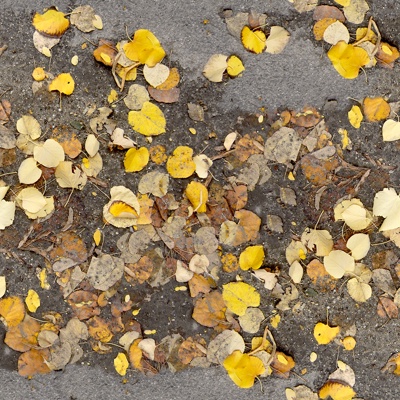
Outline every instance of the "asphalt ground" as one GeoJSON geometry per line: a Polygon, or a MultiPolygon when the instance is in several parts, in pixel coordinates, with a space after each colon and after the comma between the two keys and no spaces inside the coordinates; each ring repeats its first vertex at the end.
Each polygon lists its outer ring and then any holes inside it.
{"type": "MultiPolygon", "coordinates": [[[[327,113],[334,108],[333,117],[337,124],[344,123],[352,99],[383,95],[394,101],[400,100],[398,64],[393,70],[376,68],[354,80],[346,80],[338,75],[325,55],[327,49],[316,43],[312,35],[312,13],[300,14],[285,0],[249,1],[166,1],[88,0],[85,4],[90,4],[103,19],[104,29],[87,35],[94,43],[100,38],[116,40],[126,37],[126,31],[131,32],[139,28],[149,29],[158,37],[172,60],[178,65],[183,78],[182,86],[191,89],[189,100],[202,101],[207,107],[210,120],[217,126],[229,125],[240,115],[255,113],[261,106],[273,111],[281,107],[300,109],[306,105],[311,105],[327,113]],[[265,12],[273,23],[285,27],[291,34],[290,42],[282,54],[272,57],[266,54],[256,56],[245,51],[228,32],[220,15],[224,9],[265,12]],[[208,58],[215,53],[238,54],[247,68],[242,77],[219,85],[212,85],[203,78],[201,72],[208,58]]],[[[284,388],[305,384],[317,390],[321,380],[318,369],[311,370],[304,378],[294,374],[288,381],[275,378],[263,380],[262,388],[257,382],[252,389],[244,391],[236,387],[221,368],[186,370],[176,375],[167,371],[152,377],[133,374],[124,384],[111,365],[68,365],[65,370],[27,380],[19,376],[7,359],[13,357],[4,344],[0,344],[0,398],[5,400],[34,399],[201,399],[219,399],[223,397],[233,399],[284,399],[284,388]]],[[[28,75],[41,59],[31,43],[33,30],[31,20],[33,13],[52,5],[44,1],[18,1],[2,0],[0,16],[0,44],[8,44],[8,50],[1,58],[0,90],[6,90],[11,103],[18,106],[12,109],[16,116],[22,113],[18,107],[29,107],[32,97],[28,75]]],[[[387,329],[381,329],[374,319],[365,318],[359,325],[360,335],[369,339],[366,347],[354,356],[365,368],[356,388],[363,399],[396,399],[399,385],[396,377],[381,375],[379,369],[392,352],[400,351],[397,320],[388,325],[387,329]],[[368,367],[377,361],[376,369],[368,367]],[[380,351],[385,355],[378,359],[380,351]]],[[[370,1],[370,15],[374,16],[383,36],[392,44],[400,46],[398,21],[400,17],[400,5],[396,0],[370,1]]],[[[109,92],[112,81],[101,87],[101,77],[92,76],[90,68],[82,72],[81,79],[87,79],[90,99],[95,101],[109,92]]],[[[76,29],[65,38],[57,53],[58,59],[69,59],[80,46],[84,38],[76,29]]],[[[65,12],[77,6],[78,2],[59,0],[56,5],[65,12]]],[[[287,339],[283,345],[287,347],[301,346],[305,344],[287,339]]],[[[398,151],[390,154],[392,164],[397,164],[399,160],[398,151]]],[[[63,117],[55,109],[52,120],[63,117]]],[[[369,154],[374,157],[374,147],[369,154]]],[[[11,261],[2,259],[4,265],[11,261]]]]}

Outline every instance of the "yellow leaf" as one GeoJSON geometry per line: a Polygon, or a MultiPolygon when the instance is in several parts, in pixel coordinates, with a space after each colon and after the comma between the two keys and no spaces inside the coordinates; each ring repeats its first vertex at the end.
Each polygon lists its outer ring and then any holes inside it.
{"type": "Polygon", "coordinates": [[[167,170],[170,175],[174,178],[186,178],[190,176],[194,173],[196,169],[196,165],[192,157],[193,151],[190,147],[184,146],[178,146],[173,152],[173,153],[168,159],[166,165],[167,170]]]}
{"type": "Polygon", "coordinates": [[[344,338],[343,337],[342,343],[345,349],[349,351],[354,349],[356,345],[356,341],[353,336],[348,336],[344,338]]]}
{"type": "Polygon", "coordinates": [[[344,7],[346,7],[350,5],[351,1],[352,0],[335,0],[336,3],[344,7]]]}
{"type": "Polygon", "coordinates": [[[353,79],[357,77],[359,73],[360,68],[366,65],[370,62],[370,59],[367,52],[363,48],[356,47],[343,41],[339,41],[338,43],[333,46],[327,53],[328,57],[331,61],[334,67],[341,76],[347,79],[353,79]]]}
{"type": "Polygon", "coordinates": [[[29,311],[34,313],[40,305],[40,298],[36,291],[35,291],[31,289],[28,292],[28,294],[25,300],[25,302],[29,311]]]}
{"type": "Polygon", "coordinates": [[[375,122],[388,118],[390,111],[390,107],[388,103],[381,97],[377,97],[373,98],[366,97],[363,102],[363,111],[365,116],[368,121],[375,122]]]}
{"type": "Polygon", "coordinates": [[[242,62],[238,56],[233,55],[228,58],[227,63],[227,72],[231,77],[235,77],[245,70],[245,68],[242,62]]]}
{"type": "Polygon", "coordinates": [[[110,93],[107,98],[108,103],[112,103],[118,99],[118,94],[116,90],[112,89],[111,89],[110,93]]]}
{"type": "Polygon", "coordinates": [[[336,381],[327,381],[324,385],[319,392],[319,397],[326,400],[329,396],[333,400],[352,400],[356,393],[349,385],[336,381]]]}
{"type": "Polygon", "coordinates": [[[47,75],[45,71],[42,67],[37,67],[33,70],[32,75],[33,79],[36,81],[42,81],[47,78],[47,75]]]}
{"type": "Polygon", "coordinates": [[[136,369],[141,370],[143,369],[142,364],[142,360],[143,354],[142,350],[138,347],[139,342],[140,343],[141,339],[138,339],[133,342],[129,348],[129,352],[128,353],[131,366],[136,369]]]}
{"type": "Polygon", "coordinates": [[[50,84],[49,87],[49,91],[58,91],[63,94],[70,95],[73,93],[75,87],[75,83],[70,73],[62,73],[56,77],[50,84]]]}
{"type": "Polygon", "coordinates": [[[200,213],[206,213],[206,203],[208,199],[208,191],[206,187],[199,182],[193,181],[188,184],[185,191],[185,194],[191,203],[194,208],[194,211],[200,213]]]}
{"type": "Polygon", "coordinates": [[[363,116],[360,107],[356,105],[353,105],[351,109],[348,113],[348,118],[350,123],[353,127],[357,129],[360,128],[361,123],[363,119],[363,116]]]}
{"type": "Polygon", "coordinates": [[[109,208],[109,212],[115,217],[124,218],[132,218],[136,219],[138,218],[138,214],[135,209],[126,203],[122,201],[114,201],[109,208]]]}
{"type": "Polygon", "coordinates": [[[279,314],[277,314],[275,315],[270,318],[270,322],[271,326],[275,329],[277,329],[279,324],[281,320],[281,318],[279,314]]]}
{"type": "Polygon", "coordinates": [[[125,354],[123,353],[118,353],[117,357],[114,360],[114,365],[115,369],[119,375],[124,376],[126,375],[127,368],[129,367],[129,363],[127,358],[125,354]]]}
{"type": "Polygon", "coordinates": [[[231,282],[223,286],[223,291],[222,295],[228,309],[234,313],[240,316],[244,315],[246,311],[247,307],[258,307],[260,304],[260,296],[256,289],[252,286],[244,282],[231,282]]]}
{"type": "Polygon", "coordinates": [[[50,9],[43,14],[36,13],[33,18],[33,25],[37,31],[48,36],[59,37],[68,29],[69,25],[69,20],[65,18],[65,14],[54,9],[50,9]]]}
{"type": "Polygon", "coordinates": [[[135,33],[132,41],[124,45],[123,49],[127,57],[132,60],[140,63],[145,64],[149,67],[153,67],[158,63],[162,61],[166,54],[160,43],[156,37],[151,31],[143,29],[138,29],[135,33]]]}
{"type": "Polygon", "coordinates": [[[136,172],[140,171],[148,164],[149,160],[149,152],[146,147],[142,147],[138,149],[133,148],[129,149],[126,154],[124,160],[124,166],[126,172],[136,172]]]}
{"type": "Polygon", "coordinates": [[[342,139],[342,148],[343,150],[347,149],[351,150],[351,147],[352,143],[350,138],[349,137],[348,132],[346,129],[340,128],[338,131],[342,139]]]}
{"type": "Polygon", "coordinates": [[[146,101],[140,111],[130,111],[128,115],[128,121],[134,130],[140,133],[145,136],[154,136],[159,135],[165,132],[166,122],[164,115],[160,108],[150,102],[146,101]]]}
{"type": "Polygon", "coordinates": [[[265,372],[265,368],[262,361],[259,358],[245,354],[238,350],[236,350],[224,360],[223,365],[227,371],[229,376],[233,381],[236,385],[242,388],[249,388],[253,386],[255,378],[265,372]]]}
{"type": "Polygon", "coordinates": [[[264,32],[260,30],[252,31],[248,26],[244,26],[241,32],[241,37],[242,43],[246,50],[253,52],[257,54],[262,53],[266,46],[266,36],[264,32]]]}
{"type": "Polygon", "coordinates": [[[327,344],[331,342],[339,333],[340,331],[340,327],[329,327],[329,325],[320,322],[315,325],[314,330],[314,336],[318,343],[319,344],[327,344]]]}
{"type": "Polygon", "coordinates": [[[19,297],[15,296],[4,298],[0,300],[0,315],[4,320],[8,328],[16,326],[24,319],[25,315],[25,309],[23,301],[19,297]]]}
{"type": "Polygon", "coordinates": [[[264,249],[262,245],[256,245],[254,246],[250,246],[245,249],[240,255],[239,260],[239,265],[242,270],[247,270],[251,269],[255,270],[259,269],[262,265],[265,257],[264,249]]]}
{"type": "Polygon", "coordinates": [[[100,246],[98,245],[101,243],[102,237],[102,232],[98,229],[97,228],[93,235],[93,239],[95,243],[96,246],[100,246]]]}
{"type": "Polygon", "coordinates": [[[51,289],[50,288],[50,285],[47,280],[47,272],[46,268],[44,268],[40,270],[41,271],[37,274],[38,280],[39,278],[41,288],[47,290],[51,289]]]}

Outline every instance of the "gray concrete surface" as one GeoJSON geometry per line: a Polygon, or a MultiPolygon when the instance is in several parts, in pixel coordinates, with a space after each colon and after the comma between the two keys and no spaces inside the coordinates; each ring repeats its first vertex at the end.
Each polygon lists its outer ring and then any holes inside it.
{"type": "MultiPolygon", "coordinates": [[[[242,77],[218,86],[219,100],[203,99],[213,105],[211,111],[216,118],[238,110],[242,112],[255,112],[261,106],[272,108],[283,106],[295,108],[308,105],[322,108],[328,99],[336,99],[340,108],[349,105],[349,98],[362,98],[368,95],[388,95],[395,100],[399,100],[398,64],[394,70],[376,68],[354,81],[342,79],[332,67],[323,49],[312,40],[310,25],[303,25],[304,17],[296,13],[287,0],[242,1],[238,0],[222,1],[206,0],[170,1],[89,0],[83,3],[92,5],[104,21],[104,30],[84,35],[94,42],[99,38],[118,39],[125,37],[125,27],[129,33],[139,28],[147,28],[154,32],[174,61],[178,62],[182,70],[183,84],[203,85],[207,83],[200,73],[210,55],[217,53],[238,54],[244,62],[246,70],[242,77]],[[292,36],[288,46],[282,54],[276,56],[267,54],[257,55],[247,53],[236,40],[228,34],[223,21],[218,14],[224,8],[231,8],[235,11],[247,11],[251,9],[268,13],[274,21],[284,23],[292,36]],[[210,21],[206,26],[201,22],[206,19],[210,21]]],[[[306,382],[295,376],[288,380],[263,380],[263,393],[258,383],[252,389],[244,391],[237,388],[219,367],[205,370],[189,370],[179,374],[164,373],[150,378],[135,374],[125,385],[110,366],[109,371],[95,367],[75,365],[53,374],[37,377],[29,381],[22,378],[14,371],[0,369],[0,400],[47,399],[99,399],[166,399],[284,399],[284,388],[299,384],[313,383],[314,373],[307,374],[306,382]]],[[[13,48],[13,41],[23,36],[30,42],[33,31],[29,23],[34,11],[39,11],[52,4],[41,0],[1,0],[1,39],[6,38],[9,49],[15,62],[14,66],[1,64],[0,82],[22,91],[30,89],[29,84],[21,88],[21,78],[17,69],[27,63],[33,64],[33,60],[23,58],[22,50],[13,48]]],[[[377,16],[378,25],[383,27],[394,44],[399,44],[399,29],[393,14],[400,18],[400,5],[395,1],[371,1],[371,14],[377,16]]],[[[83,40],[81,34],[76,30],[66,49],[66,56],[72,56],[83,40]]],[[[75,1],[60,0],[54,3],[65,13],[79,4],[75,1]]],[[[396,399],[396,388],[386,388],[385,400],[396,399]]],[[[364,391],[365,399],[384,399],[371,390],[364,391]]]]}

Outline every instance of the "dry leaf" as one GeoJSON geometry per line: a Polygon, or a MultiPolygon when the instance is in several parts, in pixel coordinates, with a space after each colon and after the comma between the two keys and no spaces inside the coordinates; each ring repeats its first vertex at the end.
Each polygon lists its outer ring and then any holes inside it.
{"type": "Polygon", "coordinates": [[[328,325],[320,322],[315,325],[314,330],[314,336],[318,343],[319,344],[324,344],[322,345],[328,344],[338,335],[340,331],[340,327],[331,327],[328,325]]]}
{"type": "Polygon", "coordinates": [[[43,14],[35,13],[32,23],[36,30],[45,35],[49,36],[58,37],[62,36],[69,26],[69,20],[65,18],[65,14],[54,9],[50,9],[43,14]]]}
{"type": "Polygon", "coordinates": [[[132,128],[136,131],[140,133],[145,136],[154,136],[159,135],[165,132],[166,122],[164,115],[160,108],[150,102],[146,101],[140,111],[130,111],[128,115],[128,121],[132,128]]]}
{"type": "Polygon", "coordinates": [[[260,296],[256,289],[252,286],[244,282],[233,282],[223,285],[223,291],[222,293],[223,299],[228,309],[237,315],[241,316],[245,314],[247,307],[258,307],[260,304],[260,296]]]}

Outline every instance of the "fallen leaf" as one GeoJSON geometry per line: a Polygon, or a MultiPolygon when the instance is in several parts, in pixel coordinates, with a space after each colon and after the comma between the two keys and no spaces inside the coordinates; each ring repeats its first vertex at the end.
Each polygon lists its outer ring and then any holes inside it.
{"type": "Polygon", "coordinates": [[[62,36],[69,26],[69,20],[65,18],[65,14],[54,9],[50,9],[43,14],[35,13],[32,23],[36,30],[44,34],[49,36],[58,37],[62,36]]]}
{"type": "Polygon", "coordinates": [[[138,186],[138,191],[142,194],[149,193],[157,197],[162,197],[166,195],[168,190],[169,182],[169,175],[158,171],[152,171],[143,176],[140,180],[138,186]]]}
{"type": "Polygon", "coordinates": [[[237,315],[241,316],[245,314],[247,307],[258,307],[260,304],[260,296],[256,289],[250,285],[244,282],[233,282],[223,285],[223,290],[222,295],[226,305],[228,309],[237,315]]]}
{"type": "MultiPolygon", "coordinates": [[[[208,191],[206,187],[200,182],[192,181],[187,186],[185,190],[185,194],[188,199],[194,208],[194,212],[205,213],[207,209],[207,205],[206,204],[208,200],[208,191]]],[[[167,170],[168,168],[168,161],[167,163],[167,170]]],[[[169,174],[171,172],[168,170],[169,174]]]]}
{"type": "Polygon", "coordinates": [[[323,399],[331,398],[334,400],[349,400],[353,399],[356,393],[350,386],[341,382],[331,381],[327,381],[319,391],[319,397],[323,399]]]}
{"type": "Polygon", "coordinates": [[[229,76],[232,77],[236,77],[242,73],[245,69],[245,68],[240,58],[234,55],[232,55],[228,57],[227,61],[227,65],[226,69],[229,76]]]}
{"type": "Polygon", "coordinates": [[[59,94],[71,95],[73,92],[75,87],[75,83],[70,73],[62,73],[52,80],[49,85],[49,91],[57,91],[61,93],[59,94]]]}
{"type": "Polygon", "coordinates": [[[396,121],[392,119],[387,119],[384,123],[382,127],[382,131],[383,141],[392,141],[399,140],[400,138],[400,121],[396,121]]]}
{"type": "Polygon", "coordinates": [[[216,336],[210,342],[208,346],[207,353],[207,358],[210,362],[218,364],[223,364],[224,360],[231,354],[235,351],[240,351],[242,354],[245,350],[245,345],[243,337],[237,332],[233,330],[226,329],[221,333],[216,336]]]}
{"type": "Polygon", "coordinates": [[[96,289],[104,291],[108,290],[116,283],[122,278],[124,271],[124,263],[121,258],[114,257],[108,254],[103,254],[99,257],[92,257],[90,263],[87,273],[87,278],[91,285],[96,289]]]}
{"type": "Polygon", "coordinates": [[[359,73],[360,68],[368,64],[370,61],[368,54],[364,49],[354,46],[343,41],[339,41],[338,43],[331,47],[327,54],[332,63],[334,67],[341,76],[347,79],[353,79],[357,77],[359,73]]]}
{"type": "Polygon", "coordinates": [[[278,54],[282,52],[288,43],[290,38],[290,34],[287,30],[282,27],[278,26],[272,26],[269,33],[268,37],[265,42],[266,47],[265,50],[266,53],[274,54],[278,54]]]}
{"type": "Polygon", "coordinates": [[[134,130],[140,133],[145,136],[154,136],[159,135],[165,132],[166,122],[163,112],[155,105],[147,101],[145,101],[140,111],[130,111],[128,115],[128,121],[134,130]]]}
{"type": "Polygon", "coordinates": [[[338,335],[340,331],[340,327],[336,326],[337,327],[331,327],[328,325],[320,322],[315,325],[313,334],[315,338],[318,343],[324,345],[328,344],[338,335]]]}
{"type": "Polygon", "coordinates": [[[40,298],[38,294],[33,289],[29,289],[27,296],[25,299],[25,303],[27,307],[30,312],[35,313],[37,309],[40,305],[40,298]]]}
{"type": "Polygon", "coordinates": [[[350,123],[353,127],[357,129],[360,128],[363,117],[360,107],[356,105],[353,105],[351,109],[348,113],[348,118],[350,123]]]}
{"type": "Polygon", "coordinates": [[[327,230],[321,230],[306,228],[301,237],[301,242],[311,251],[315,252],[316,256],[320,257],[327,256],[331,251],[333,247],[333,242],[332,237],[327,230]]]}
{"type": "Polygon", "coordinates": [[[365,208],[360,200],[356,198],[351,199],[353,200],[345,200],[335,206],[334,211],[334,215],[335,221],[342,220],[352,229],[356,231],[362,230],[366,228],[370,225],[372,221],[372,217],[368,211],[365,208]]]}
{"type": "Polygon", "coordinates": [[[16,126],[17,130],[20,134],[27,135],[33,140],[34,140],[38,139],[41,135],[41,128],[39,123],[33,116],[29,115],[25,115],[18,119],[16,126]]]}
{"type": "Polygon", "coordinates": [[[371,297],[372,293],[372,289],[370,285],[361,281],[358,278],[354,277],[356,278],[351,278],[347,283],[347,289],[349,293],[349,295],[357,302],[361,302],[359,303],[365,302],[371,297]]]}
{"type": "Polygon", "coordinates": [[[347,240],[346,246],[351,252],[352,257],[356,260],[360,260],[366,256],[370,248],[370,242],[369,235],[360,233],[353,235],[347,240]]]}
{"type": "Polygon", "coordinates": [[[334,277],[335,279],[339,279],[344,276],[345,272],[353,272],[355,268],[355,261],[353,257],[341,250],[332,250],[329,255],[324,257],[324,261],[323,262],[326,269],[328,273],[334,277]]]}
{"type": "Polygon", "coordinates": [[[220,292],[214,291],[204,295],[203,297],[197,300],[194,307],[192,316],[195,321],[204,326],[211,327],[215,327],[222,323],[224,323],[225,319],[225,314],[226,306],[222,296],[220,292]]]}
{"type": "Polygon", "coordinates": [[[255,270],[259,269],[262,265],[264,261],[265,256],[264,247],[261,245],[257,245],[253,246],[248,246],[245,250],[241,252],[239,259],[239,265],[242,270],[247,270],[251,269],[255,270]]]}
{"type": "Polygon", "coordinates": [[[65,155],[64,150],[58,142],[53,139],[47,139],[43,145],[36,145],[33,150],[33,156],[36,161],[42,165],[48,168],[54,168],[58,166],[60,162],[64,161],[65,155]]]}
{"type": "Polygon", "coordinates": [[[9,226],[13,224],[14,219],[15,215],[15,202],[12,201],[0,200],[0,230],[2,230],[9,226]]]}
{"type": "Polygon", "coordinates": [[[369,9],[368,3],[364,0],[351,0],[349,4],[345,6],[344,5],[343,11],[345,16],[348,21],[354,24],[359,24],[363,22],[366,13],[369,9]]]}
{"type": "Polygon", "coordinates": [[[50,355],[48,349],[31,349],[21,354],[18,360],[18,372],[21,376],[29,378],[37,374],[46,374],[51,371],[46,362],[50,355]]]}
{"type": "Polygon", "coordinates": [[[87,182],[87,178],[86,173],[82,171],[70,161],[61,161],[58,165],[55,170],[55,176],[58,183],[60,187],[65,188],[71,188],[81,190],[83,189],[87,182]]]}
{"type": "Polygon", "coordinates": [[[42,175],[42,171],[41,169],[37,167],[37,163],[35,159],[31,157],[28,158],[21,162],[20,166],[18,169],[18,178],[20,182],[20,183],[27,184],[32,184],[38,181],[42,175]]]}
{"type": "Polygon", "coordinates": [[[174,178],[186,178],[190,176],[194,173],[196,169],[196,165],[192,157],[193,151],[190,147],[186,146],[177,146],[167,161],[166,166],[168,173],[174,178]]]}
{"type": "Polygon", "coordinates": [[[251,388],[254,384],[254,379],[265,372],[265,368],[261,360],[255,356],[251,356],[242,353],[238,350],[236,350],[224,360],[223,365],[227,372],[230,377],[236,385],[242,388],[251,388]]]}
{"type": "Polygon", "coordinates": [[[368,121],[373,122],[377,122],[385,119],[389,117],[390,111],[390,107],[387,101],[381,97],[369,98],[371,97],[366,97],[363,102],[363,111],[364,115],[368,121]]]}
{"type": "Polygon", "coordinates": [[[374,195],[373,214],[376,216],[381,216],[385,218],[379,230],[384,231],[400,228],[400,198],[396,193],[395,189],[391,188],[385,188],[374,195]]]}
{"type": "Polygon", "coordinates": [[[244,332],[256,334],[260,329],[260,326],[261,322],[265,319],[265,317],[262,311],[258,308],[250,308],[250,307],[246,310],[245,314],[239,317],[239,321],[240,325],[244,332]]]}
{"type": "Polygon", "coordinates": [[[86,33],[91,32],[96,29],[96,23],[97,19],[96,18],[95,11],[90,5],[80,6],[73,9],[70,15],[70,23],[78,28],[81,31],[86,33]]]}
{"type": "Polygon", "coordinates": [[[166,54],[159,41],[156,37],[151,31],[144,29],[138,29],[134,34],[133,40],[123,46],[124,51],[127,57],[132,60],[145,64],[149,67],[154,67],[158,63],[162,61],[166,54]]]}
{"type": "Polygon", "coordinates": [[[2,298],[6,292],[6,277],[4,276],[0,276],[0,298],[2,298]]]}
{"type": "Polygon", "coordinates": [[[314,36],[317,41],[323,40],[324,33],[327,28],[332,24],[338,20],[335,18],[327,17],[319,20],[314,24],[313,28],[313,32],[314,36]]]}
{"type": "Polygon", "coordinates": [[[114,367],[118,374],[122,376],[125,376],[128,368],[129,367],[129,363],[127,357],[125,353],[118,353],[118,354],[114,360],[114,367]]]}
{"type": "Polygon", "coordinates": [[[400,353],[394,353],[389,359],[385,365],[382,369],[383,372],[388,372],[392,373],[396,375],[400,375],[400,353]]]}
{"type": "Polygon", "coordinates": [[[329,24],[326,28],[323,34],[323,37],[324,41],[332,45],[336,45],[339,41],[344,41],[342,42],[348,43],[350,39],[350,35],[348,30],[346,26],[341,22],[340,21],[336,21],[331,24],[329,24]]]}
{"type": "Polygon", "coordinates": [[[99,341],[103,343],[107,343],[112,339],[113,335],[110,329],[109,324],[106,320],[98,316],[94,316],[87,321],[87,325],[89,334],[92,338],[99,341]]]}
{"type": "Polygon", "coordinates": [[[15,296],[11,296],[9,297],[0,299],[0,316],[3,318],[7,328],[11,328],[16,326],[20,324],[23,320],[25,316],[25,308],[23,300],[19,297],[15,296]]]}
{"type": "Polygon", "coordinates": [[[142,147],[138,149],[134,148],[129,149],[126,153],[124,159],[124,166],[126,172],[136,172],[140,171],[148,164],[149,160],[149,152],[146,147],[142,147]]]}
{"type": "Polygon", "coordinates": [[[241,40],[243,45],[245,49],[251,52],[258,54],[263,52],[266,46],[266,36],[264,32],[260,30],[253,31],[249,26],[244,26],[241,32],[241,40]]]}
{"type": "Polygon", "coordinates": [[[146,81],[148,83],[154,88],[163,84],[167,79],[169,75],[170,70],[169,69],[166,65],[159,63],[158,63],[152,67],[148,67],[146,64],[143,68],[143,74],[146,81]]]}
{"type": "Polygon", "coordinates": [[[299,262],[298,261],[294,261],[290,266],[288,273],[293,282],[296,284],[300,283],[303,276],[303,268],[299,262]]]}
{"type": "Polygon", "coordinates": [[[205,66],[203,70],[203,74],[206,78],[212,82],[222,82],[223,75],[228,66],[227,56],[220,54],[215,54],[210,57],[205,66]]]}

